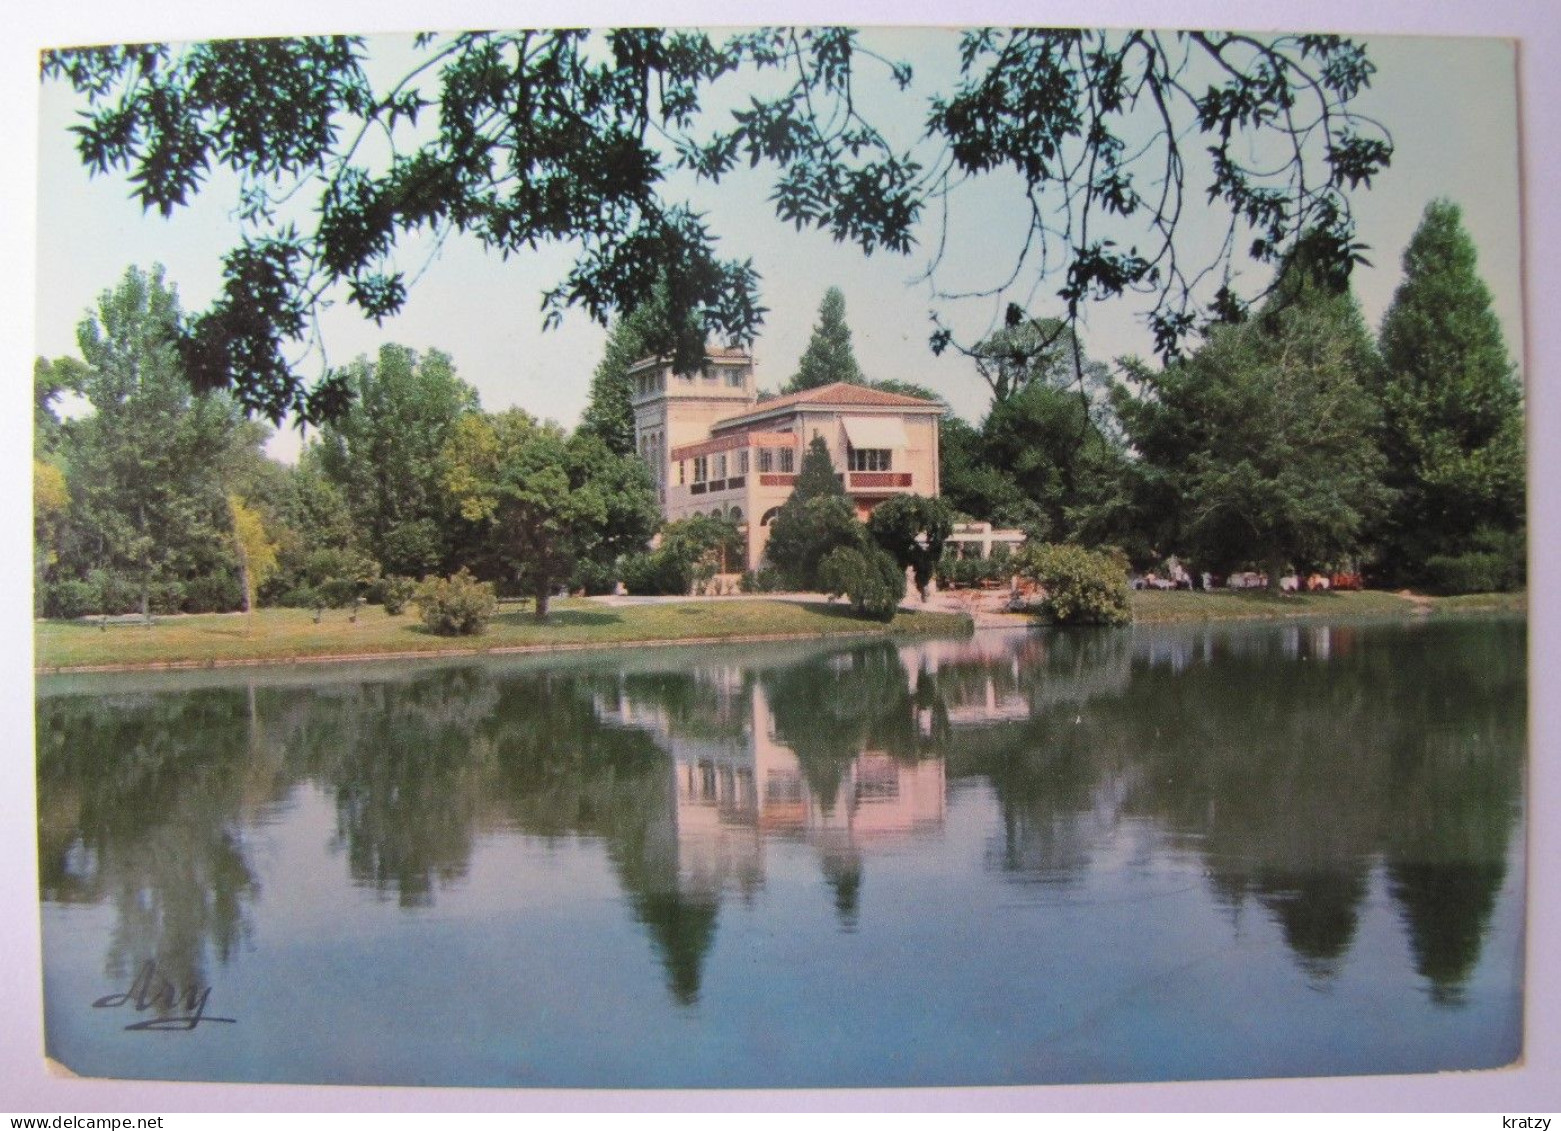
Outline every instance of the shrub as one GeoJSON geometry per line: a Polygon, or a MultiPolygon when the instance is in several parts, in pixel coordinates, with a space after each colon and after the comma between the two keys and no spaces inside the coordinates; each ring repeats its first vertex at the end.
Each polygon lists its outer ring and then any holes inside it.
{"type": "Polygon", "coordinates": [[[1470,552],[1456,555],[1434,555],[1427,559],[1426,566],[1427,587],[1433,592],[1446,595],[1503,591],[1519,587],[1521,580],[1516,574],[1510,556],[1497,552],[1470,552]]]}
{"type": "Polygon", "coordinates": [[[821,589],[832,596],[848,596],[859,615],[885,621],[891,620],[905,592],[906,585],[904,571],[891,555],[876,547],[857,548],[842,547],[830,551],[818,565],[818,578],[821,589]]]}
{"type": "Polygon", "coordinates": [[[683,556],[664,547],[655,551],[627,555],[620,562],[619,574],[628,592],[635,595],[687,595],[694,581],[692,563],[683,556]]]}
{"type": "Polygon", "coordinates": [[[619,579],[617,568],[613,565],[582,559],[576,565],[569,582],[569,589],[583,591],[586,595],[595,596],[611,594],[615,591],[619,579]]]}
{"type": "MultiPolygon", "coordinates": [[[[185,583],[171,579],[153,583],[150,587],[148,595],[148,606],[151,613],[161,615],[177,614],[182,611],[207,611],[187,608],[187,587],[185,583]]],[[[214,608],[208,611],[229,611],[229,608],[214,608]]],[[[205,578],[196,578],[189,584],[193,585],[205,578]]]]}
{"type": "Polygon", "coordinates": [[[66,578],[46,585],[43,590],[42,601],[43,615],[50,618],[74,619],[91,614],[97,610],[100,596],[99,590],[84,580],[73,578],[66,578]]]}
{"type": "Polygon", "coordinates": [[[1046,592],[1039,611],[1057,624],[1126,624],[1132,619],[1127,560],[1115,549],[1092,551],[1074,544],[1043,544],[1022,549],[1012,558],[1020,574],[1036,582],[1046,592]]]}
{"type": "Polygon", "coordinates": [[[243,605],[243,590],[237,578],[228,572],[212,574],[204,574],[191,579],[184,588],[183,605],[185,610],[192,613],[229,612],[241,609],[243,605]]]}
{"type": "Polygon", "coordinates": [[[290,608],[317,609],[323,607],[324,601],[314,588],[306,584],[297,584],[285,590],[276,600],[275,604],[281,607],[290,608]]]}
{"type": "Polygon", "coordinates": [[[140,611],[140,592],[138,587],[119,575],[100,569],[90,570],[86,581],[96,594],[93,611],[107,615],[120,615],[140,611]]]}
{"type": "Polygon", "coordinates": [[[384,577],[379,584],[379,594],[385,613],[390,616],[400,616],[404,611],[406,606],[413,598],[418,585],[410,578],[399,576],[384,577]]]}
{"type": "Polygon", "coordinates": [[[778,570],[770,566],[765,566],[756,571],[746,571],[740,579],[740,588],[743,593],[758,594],[781,592],[786,591],[785,579],[778,570]]]}
{"type": "Polygon", "coordinates": [[[477,581],[465,568],[448,579],[428,576],[417,588],[412,599],[419,607],[423,623],[432,632],[442,635],[476,635],[481,633],[497,609],[497,601],[492,584],[477,581]]]}

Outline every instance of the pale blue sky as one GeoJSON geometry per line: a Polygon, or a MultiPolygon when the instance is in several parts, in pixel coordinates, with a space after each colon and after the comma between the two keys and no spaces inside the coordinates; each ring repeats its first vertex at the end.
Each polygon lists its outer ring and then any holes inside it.
{"type": "MultiPolygon", "coordinates": [[[[1521,348],[1518,266],[1517,131],[1513,45],[1498,39],[1385,38],[1369,42],[1380,73],[1358,108],[1389,125],[1398,146],[1392,167],[1371,192],[1357,194],[1361,234],[1375,266],[1360,272],[1356,286],[1369,321],[1375,327],[1397,283],[1399,257],[1427,201],[1441,195],[1461,203],[1515,355],[1521,348]]],[[[732,256],[753,256],[770,314],[755,348],[760,383],[774,388],[790,376],[807,341],[824,288],[834,283],[844,290],[859,363],[870,376],[914,380],[943,393],[963,416],[977,420],[987,408],[985,387],[963,356],[931,356],[929,310],[936,306],[967,343],[981,337],[1009,297],[1025,298],[1023,287],[1001,300],[933,301],[928,284],[915,282],[938,238],[933,223],[923,223],[921,248],[908,256],[872,255],[777,221],[767,199],[773,173],[741,171],[716,188],[674,182],[668,196],[689,191],[732,256]]],[[[454,237],[428,266],[401,315],[379,328],[344,307],[326,316],[323,335],[329,362],[340,364],[390,341],[447,351],[490,409],[516,405],[571,425],[578,419],[605,334],[582,313],[571,313],[560,330],[542,333],[538,298],[568,268],[568,249],[556,248],[504,261],[454,237]]],[[[40,94],[37,352],[49,357],[75,352],[74,327],[102,289],[115,283],[128,264],[164,263],[190,310],[202,307],[220,280],[218,255],[233,242],[231,182],[217,175],[195,205],[166,219],[130,201],[123,178],[86,176],[66,132],[79,101],[63,84],[48,83],[40,94]]],[[[945,292],[992,285],[1024,234],[1027,220],[1013,186],[999,180],[967,186],[952,202],[950,250],[937,281],[945,292]]],[[[868,33],[875,49],[916,64],[918,99],[884,104],[912,111],[881,115],[904,145],[914,144],[923,122],[926,92],[946,87],[955,67],[957,38],[951,30],[921,29],[868,33]]],[[[1085,332],[1086,347],[1099,358],[1151,350],[1135,302],[1091,307],[1085,332]]],[[[371,56],[405,59],[410,49],[400,37],[371,40],[371,56]]],[[[428,260],[427,243],[404,246],[398,265],[413,274],[428,260]]],[[[1046,284],[1030,309],[1040,315],[1056,312],[1055,281],[1046,284]]],[[[1195,206],[1188,225],[1221,228],[1219,216],[1195,206]]],[[[273,448],[285,456],[296,444],[282,436],[273,448]]]]}

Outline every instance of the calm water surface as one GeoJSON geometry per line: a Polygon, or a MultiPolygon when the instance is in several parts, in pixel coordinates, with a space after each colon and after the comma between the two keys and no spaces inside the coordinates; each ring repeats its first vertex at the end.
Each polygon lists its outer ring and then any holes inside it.
{"type": "Polygon", "coordinates": [[[37,763],[48,1052],[81,1074],[124,1077],[391,1084],[610,1086],[969,1085],[1428,1071],[1506,1065],[1521,1056],[1526,626],[1519,621],[979,634],[974,640],[603,653],[589,658],[41,679],[37,763]]]}

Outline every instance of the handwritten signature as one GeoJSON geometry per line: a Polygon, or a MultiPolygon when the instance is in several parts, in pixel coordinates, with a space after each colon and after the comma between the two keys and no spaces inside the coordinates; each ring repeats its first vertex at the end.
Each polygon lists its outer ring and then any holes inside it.
{"type": "Polygon", "coordinates": [[[202,1022],[237,1023],[235,1018],[207,1016],[205,1011],[212,989],[194,983],[182,989],[159,972],[155,961],[147,961],[141,967],[128,990],[103,996],[92,1003],[93,1008],[110,1009],[131,1005],[138,1014],[155,1009],[157,1016],[124,1026],[126,1031],[192,1031],[202,1022]]]}

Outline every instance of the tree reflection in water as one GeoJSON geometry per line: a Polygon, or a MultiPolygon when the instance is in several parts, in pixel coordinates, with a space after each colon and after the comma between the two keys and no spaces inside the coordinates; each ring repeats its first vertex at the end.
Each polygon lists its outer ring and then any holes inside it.
{"type": "Polygon", "coordinates": [[[41,887],[45,901],[111,904],[117,925],[104,964],[116,978],[147,959],[193,984],[236,954],[259,891],[245,830],[306,783],[334,801],[337,846],[352,881],[409,909],[426,908],[465,877],[486,834],[599,840],[630,912],[655,948],[674,1002],[697,1003],[726,898],[753,901],[766,883],[765,843],[799,844],[816,855],[820,895],[845,932],[866,927],[875,856],[885,847],[943,835],[951,781],[987,789],[996,806],[985,862],[995,875],[1057,891],[1076,886],[1122,838],[1196,859],[1211,895],[1235,913],[1251,901],[1266,911],[1306,977],[1325,986],[1348,960],[1378,868],[1405,928],[1413,963],[1437,1003],[1455,1007],[1481,953],[1522,807],[1524,626],[1443,624],[1358,630],[1345,626],[1050,633],[915,643],[668,656],[536,666],[473,663],[293,688],[261,682],[184,691],[41,695],[38,706],[41,887]]]}

